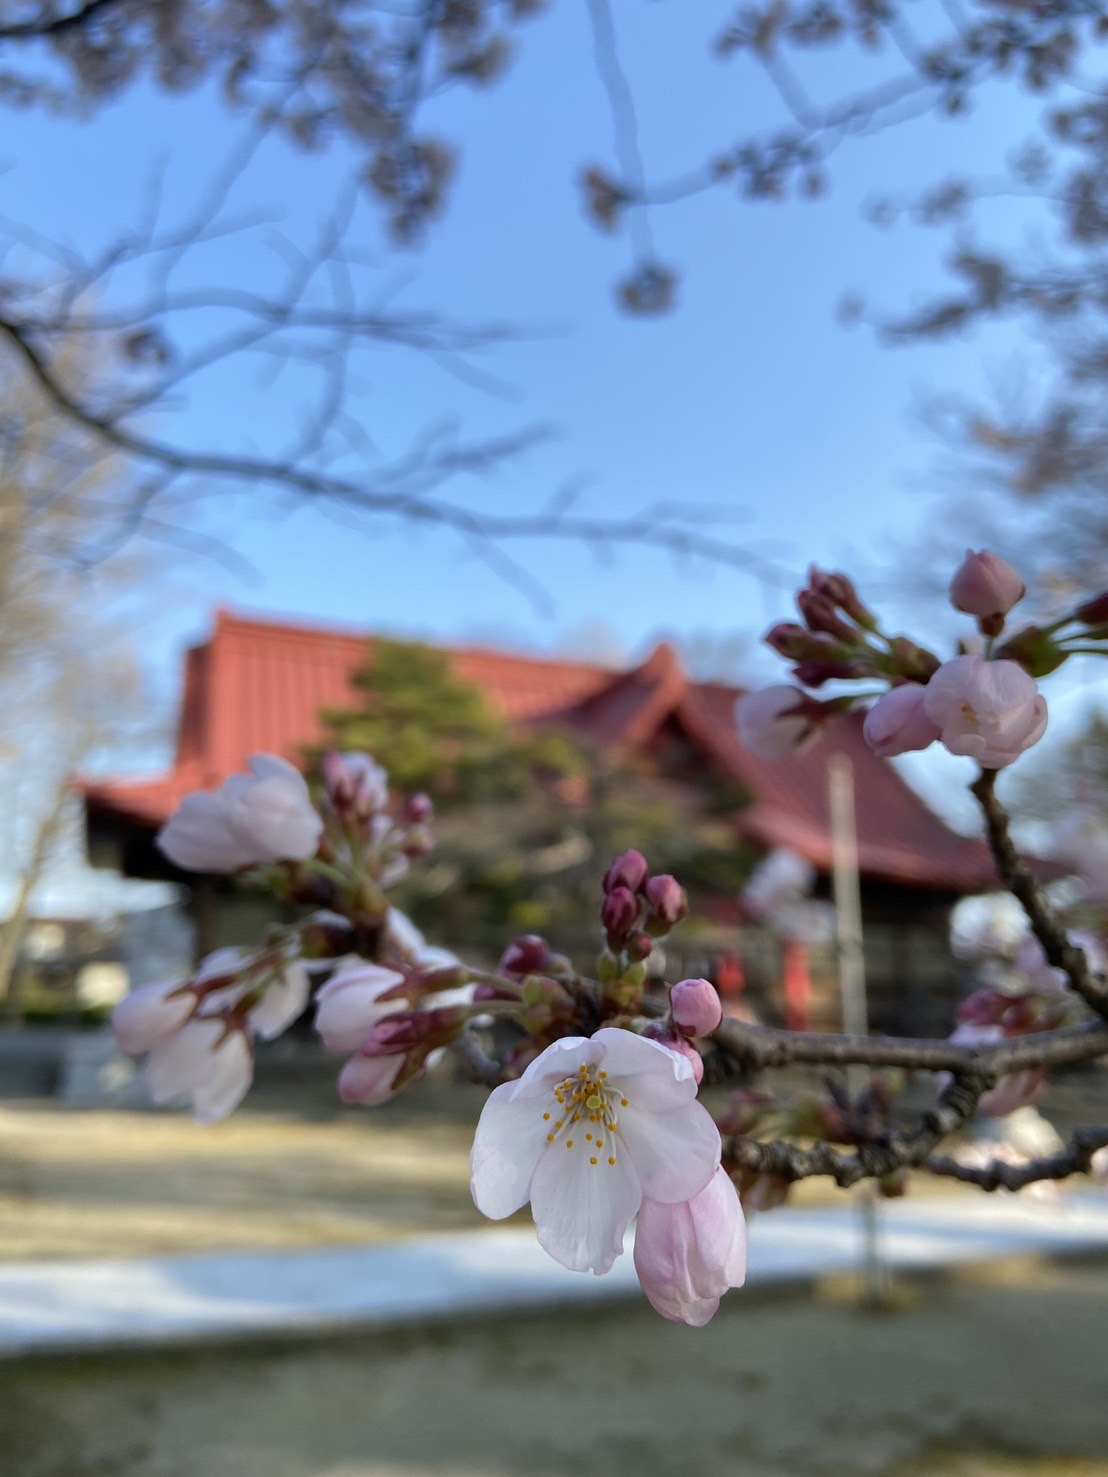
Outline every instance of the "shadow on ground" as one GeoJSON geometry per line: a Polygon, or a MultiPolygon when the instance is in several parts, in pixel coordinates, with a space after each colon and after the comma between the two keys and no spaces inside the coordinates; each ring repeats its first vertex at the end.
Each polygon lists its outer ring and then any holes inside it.
{"type": "Polygon", "coordinates": [[[0,1433],[4,1477],[514,1477],[669,1477],[678,1473],[747,1477],[1108,1477],[1108,1427],[1104,1330],[1108,1316],[1108,1265],[1095,1264],[1007,1272],[1007,1283],[915,1283],[892,1312],[870,1313],[832,1299],[734,1296],[710,1328],[698,1331],[667,1325],[639,1306],[318,1342],[22,1363],[3,1369],[0,1433]]]}

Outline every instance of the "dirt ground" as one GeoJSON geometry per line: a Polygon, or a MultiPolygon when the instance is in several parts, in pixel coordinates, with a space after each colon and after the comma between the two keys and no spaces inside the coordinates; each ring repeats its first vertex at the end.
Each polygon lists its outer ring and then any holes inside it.
{"type": "Polygon", "coordinates": [[[1108,1477],[1108,1263],[1004,1271],[1005,1281],[911,1284],[895,1311],[872,1314],[840,1300],[759,1295],[732,1298],[708,1329],[691,1330],[665,1323],[640,1305],[315,1342],[52,1361],[28,1360],[0,1371],[0,1467],[5,1477],[518,1477],[616,1477],[940,1477],[1108,1477]]]}
{"type": "MultiPolygon", "coordinates": [[[[393,1103],[374,1109],[345,1109],[336,1101],[332,1074],[290,1083],[265,1082],[228,1121],[200,1129],[182,1111],[76,1111],[50,1100],[0,1102],[0,1260],[103,1257],[381,1242],[429,1232],[483,1227],[469,1194],[469,1151],[483,1095],[467,1083],[425,1084],[393,1103]]],[[[812,1182],[800,1187],[799,1203],[826,1201],[838,1195],[829,1185],[812,1182]]]]}

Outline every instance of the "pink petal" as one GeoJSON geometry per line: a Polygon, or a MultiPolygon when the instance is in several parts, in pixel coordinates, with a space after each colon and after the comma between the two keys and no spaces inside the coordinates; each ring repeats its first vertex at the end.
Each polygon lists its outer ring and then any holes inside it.
{"type": "Polygon", "coordinates": [[[746,1273],[746,1229],[740,1202],[729,1178],[721,1168],[701,1193],[684,1204],[663,1205],[644,1197],[637,1228],[634,1254],[636,1268],[643,1290],[654,1308],[665,1318],[699,1327],[707,1323],[718,1309],[720,1298],[729,1288],[742,1286],[746,1273]]]}
{"type": "Polygon", "coordinates": [[[393,1085],[404,1063],[404,1057],[400,1055],[387,1057],[371,1058],[356,1055],[347,1062],[339,1076],[338,1086],[340,1098],[346,1104],[379,1105],[389,1100],[394,1094],[393,1085]]]}

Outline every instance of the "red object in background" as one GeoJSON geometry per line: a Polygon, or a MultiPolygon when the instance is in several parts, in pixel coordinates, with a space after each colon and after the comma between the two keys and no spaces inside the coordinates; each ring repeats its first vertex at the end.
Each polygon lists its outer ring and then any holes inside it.
{"type": "Polygon", "coordinates": [[[807,946],[798,940],[787,940],[784,944],[784,973],[785,1019],[786,1028],[793,1031],[806,1031],[809,1027],[812,986],[807,946]]]}
{"type": "Polygon", "coordinates": [[[742,995],[746,987],[745,976],[740,959],[733,953],[725,951],[718,956],[715,967],[714,980],[719,993],[724,1000],[735,1000],[742,995]]]}

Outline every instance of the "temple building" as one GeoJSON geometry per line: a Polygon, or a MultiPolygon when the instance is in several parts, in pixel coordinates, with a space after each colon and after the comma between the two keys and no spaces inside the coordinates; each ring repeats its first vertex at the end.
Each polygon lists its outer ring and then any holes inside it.
{"type": "MultiPolygon", "coordinates": [[[[643,750],[694,784],[698,775],[724,776],[749,800],[730,816],[737,843],[766,852],[783,847],[808,861],[818,873],[817,890],[826,895],[833,858],[828,793],[829,763],[837,753],[849,758],[854,778],[858,859],[872,1028],[895,1031],[948,1029],[957,982],[948,944],[950,907],[963,897],[997,888],[993,863],[983,843],[959,836],[931,811],[890,762],[875,757],[863,741],[860,715],[839,719],[815,748],[779,763],[765,763],[741,747],[732,716],[740,688],[690,679],[673,647],[663,643],[631,670],[475,648],[449,649],[458,677],[477,686],[511,722],[565,728],[620,755],[643,750]]],[[[372,652],[372,637],[251,619],[219,611],[211,639],[187,652],[175,761],[171,771],[154,777],[83,781],[90,858],[132,877],[174,880],[187,885],[199,952],[250,938],[268,911],[265,899],[239,891],[232,880],[178,873],[153,845],[156,833],[188,792],[216,788],[258,751],[276,752],[299,764],[306,748],[325,739],[320,713],[353,708],[366,699],[351,683],[372,652]]],[[[743,989],[763,1018],[829,1026],[838,1022],[832,950],[815,948],[798,966],[796,951],[783,961],[779,944],[738,923],[733,899],[720,899],[720,923],[708,958],[679,959],[685,972],[716,973],[724,993],[743,989]]]]}

